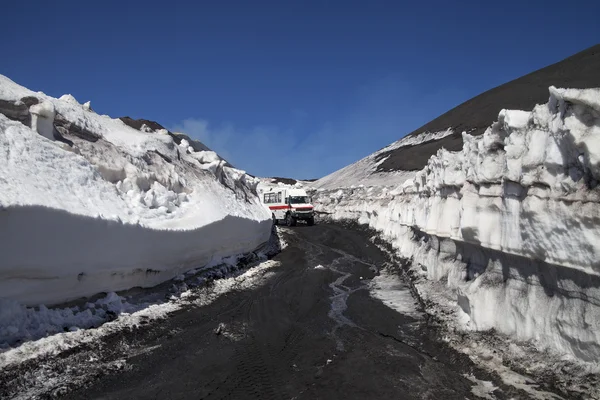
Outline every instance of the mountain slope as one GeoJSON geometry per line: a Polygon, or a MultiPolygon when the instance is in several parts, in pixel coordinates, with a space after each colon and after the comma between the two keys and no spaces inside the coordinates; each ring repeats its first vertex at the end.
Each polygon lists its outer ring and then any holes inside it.
{"type": "Polygon", "coordinates": [[[500,111],[504,109],[532,110],[536,104],[542,104],[548,101],[548,90],[549,86],[575,88],[600,87],[600,43],[561,61],[489,90],[463,103],[407,135],[398,141],[356,162],[317,181],[316,187],[328,188],[363,184],[367,186],[384,182],[391,185],[400,184],[426,165],[430,157],[442,148],[452,151],[460,151],[463,146],[462,131],[475,136],[481,135],[497,118],[500,111]],[[386,174],[380,175],[381,172],[394,172],[393,175],[386,174]],[[351,175],[354,180],[347,180],[351,175]]]}
{"type": "Polygon", "coordinates": [[[407,135],[408,137],[417,136],[426,132],[436,132],[451,129],[454,133],[438,141],[424,143],[418,146],[406,146],[399,149],[380,153],[375,161],[385,160],[377,166],[377,171],[418,170],[424,167],[429,157],[442,147],[452,151],[460,150],[463,144],[461,133],[465,131],[472,135],[481,135],[497,118],[501,109],[531,110],[537,104],[545,103],[548,99],[548,87],[552,86],[581,89],[600,86],[600,43],[561,61],[489,90],[463,103],[407,135]]]}

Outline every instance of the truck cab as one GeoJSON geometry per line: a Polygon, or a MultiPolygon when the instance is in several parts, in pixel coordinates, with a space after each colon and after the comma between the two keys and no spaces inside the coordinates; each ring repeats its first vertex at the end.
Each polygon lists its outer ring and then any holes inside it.
{"type": "Polygon", "coordinates": [[[314,208],[308,195],[304,189],[284,189],[272,188],[268,191],[264,191],[262,200],[265,206],[271,211],[274,224],[284,221],[287,226],[292,226],[296,225],[297,221],[304,221],[310,226],[314,225],[314,208]]]}

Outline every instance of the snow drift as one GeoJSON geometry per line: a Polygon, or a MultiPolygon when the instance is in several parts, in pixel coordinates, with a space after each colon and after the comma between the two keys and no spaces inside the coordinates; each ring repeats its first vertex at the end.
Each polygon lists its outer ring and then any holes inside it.
{"type": "Polygon", "coordinates": [[[133,129],[120,120],[96,114],[88,103],[81,105],[70,94],[57,99],[25,89],[0,74],[0,296],[27,304],[53,304],[101,292],[121,290],[136,286],[149,287],[220,258],[252,251],[269,239],[271,225],[270,216],[261,205],[256,194],[257,180],[230,165],[205,146],[164,130],[133,129]]]}
{"type": "MultiPolygon", "coordinates": [[[[463,151],[450,152],[441,148],[422,171],[389,173],[392,178],[384,187],[383,172],[377,185],[352,180],[352,175],[338,173],[315,183],[315,203],[318,210],[329,214],[333,219],[353,219],[379,230],[397,249],[402,256],[412,259],[412,273],[428,280],[445,282],[453,294],[457,320],[462,322],[462,329],[483,330],[493,329],[520,340],[533,341],[539,349],[548,349],[585,361],[597,361],[600,357],[600,118],[600,89],[558,89],[551,86],[549,102],[535,107],[532,112],[503,110],[495,123],[480,136],[463,135],[463,151]]],[[[374,168],[376,156],[362,160],[363,168],[374,168]]]]}

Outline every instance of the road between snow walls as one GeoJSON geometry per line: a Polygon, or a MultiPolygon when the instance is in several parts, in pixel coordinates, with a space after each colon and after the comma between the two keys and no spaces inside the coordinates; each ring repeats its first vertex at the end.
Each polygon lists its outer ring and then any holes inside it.
{"type": "MultiPolygon", "coordinates": [[[[88,102],[82,105],[68,94],[58,99],[25,88],[0,75],[0,231],[0,344],[13,341],[27,330],[8,322],[28,306],[50,306],[81,298],[138,287],[152,287],[191,271],[219,264],[223,259],[253,252],[268,242],[271,232],[271,218],[258,199],[256,191],[258,180],[235,168],[205,146],[186,137],[163,129],[153,130],[144,124],[139,131],[116,119],[94,113],[88,102]]],[[[48,322],[48,329],[52,330],[55,324],[48,322]]]]}
{"type": "MultiPolygon", "coordinates": [[[[554,376],[558,388],[584,398],[600,398],[598,375],[600,368],[600,152],[600,89],[551,89],[549,102],[535,107],[532,112],[503,110],[494,124],[477,138],[463,133],[464,147],[459,153],[440,149],[423,170],[416,172],[397,171],[390,173],[390,186],[385,186],[385,175],[380,173],[370,182],[360,175],[358,181],[365,184],[353,184],[352,166],[314,183],[312,193],[316,210],[326,219],[355,221],[377,230],[406,264],[405,270],[429,312],[448,328],[448,341],[478,362],[496,370],[507,370],[507,366],[534,375],[554,376]],[[466,338],[479,338],[475,344],[466,338]]],[[[361,168],[375,170],[374,156],[359,161],[361,168]]]]}

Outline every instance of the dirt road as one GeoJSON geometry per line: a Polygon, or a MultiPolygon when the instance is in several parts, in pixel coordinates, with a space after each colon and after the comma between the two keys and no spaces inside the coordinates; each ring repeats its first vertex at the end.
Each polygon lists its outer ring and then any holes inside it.
{"type": "MultiPolygon", "coordinates": [[[[369,240],[371,233],[335,225],[321,224],[310,228],[304,225],[280,230],[282,238],[288,243],[288,247],[274,258],[279,264],[265,273],[263,284],[251,289],[229,291],[208,305],[180,310],[164,320],[153,322],[143,327],[113,334],[90,346],[90,350],[78,349],[76,354],[66,355],[61,369],[80,371],[81,378],[76,387],[65,384],[65,390],[53,392],[54,396],[71,399],[428,399],[455,399],[476,398],[473,389],[481,396],[489,395],[465,376],[473,376],[483,380],[495,380],[441,342],[411,299],[409,289],[400,282],[393,293],[405,291],[408,299],[406,313],[397,312],[372,295],[372,281],[380,269],[389,264],[389,256],[369,240]],[[100,358],[105,365],[112,365],[114,369],[91,372],[82,365],[95,365],[91,357],[100,358]]],[[[500,388],[486,398],[527,398],[524,394],[494,382],[500,388]]]]}

